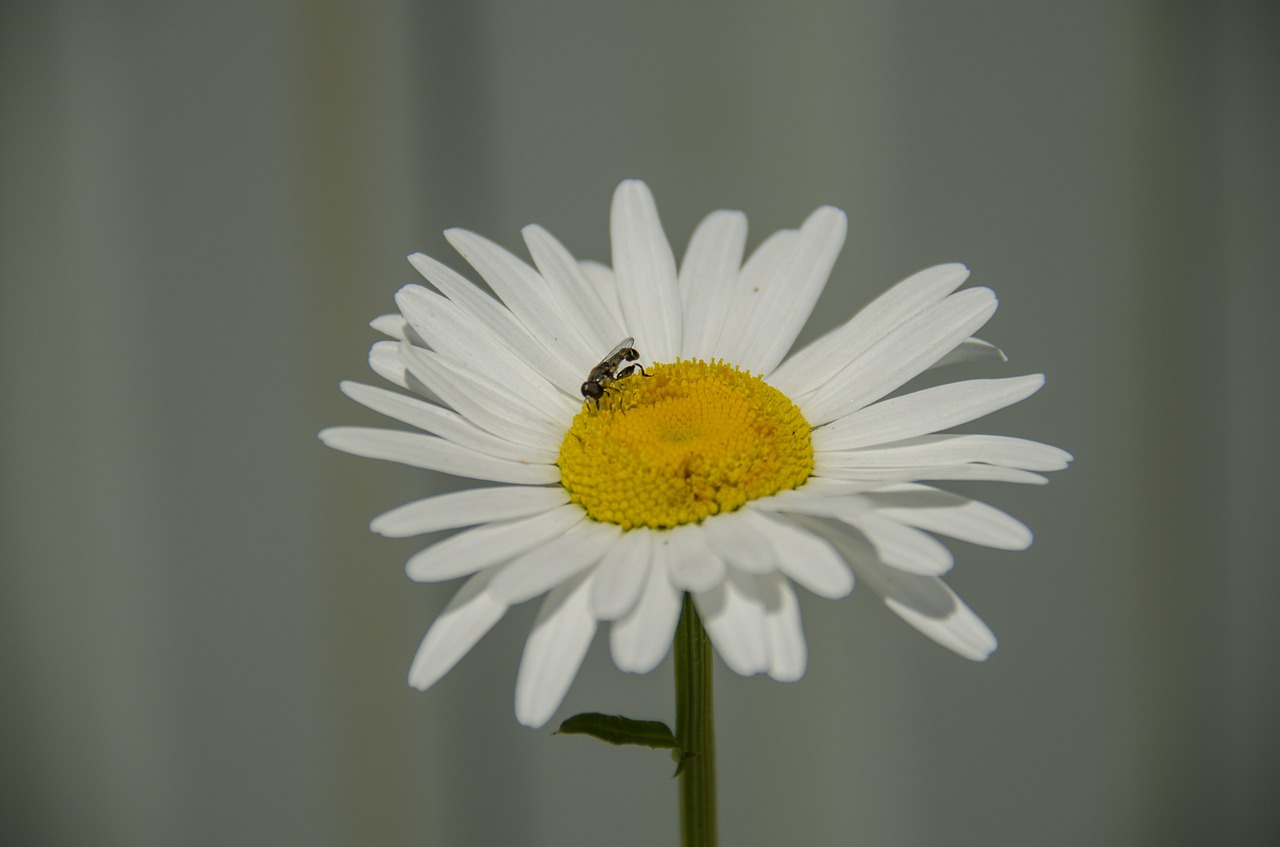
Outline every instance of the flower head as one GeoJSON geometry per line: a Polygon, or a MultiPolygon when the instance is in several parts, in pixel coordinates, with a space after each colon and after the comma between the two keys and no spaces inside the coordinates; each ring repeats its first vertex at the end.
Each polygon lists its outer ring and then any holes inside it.
{"type": "Polygon", "coordinates": [[[997,645],[991,632],[939,578],[954,561],[936,534],[1002,549],[1025,549],[1032,535],[1022,523],[991,506],[925,484],[950,479],[1043,483],[1041,472],[1065,468],[1071,457],[1058,448],[1018,438],[938,433],[1024,399],[1044,384],[1042,375],[957,382],[888,397],[928,368],[971,359],[1004,359],[998,348],[972,337],[997,309],[989,288],[960,289],[969,271],[957,264],[933,267],[901,281],[842,325],[784,361],[825,284],[845,237],[845,214],[823,206],[799,228],[771,235],[743,262],[747,220],[740,212],[712,212],[695,231],[679,270],[646,185],[628,180],[615,193],[612,214],[613,268],[577,261],[545,231],[533,225],[523,231],[535,267],[473,233],[453,229],[446,236],[498,296],[496,300],[445,266],[420,254],[410,258],[433,288],[409,284],[396,295],[400,313],[373,322],[392,339],[373,345],[372,369],[409,394],[347,382],[341,388],[353,399],[421,432],[337,426],[320,434],[332,448],[499,484],[425,498],[378,516],[371,528],[394,537],[461,529],[410,558],[407,573],[418,582],[469,578],[428,631],[410,669],[409,683],[424,690],[447,672],[515,604],[546,594],[525,649],[516,687],[516,716],[528,726],[542,726],[560,704],[601,621],[610,621],[610,647],[618,668],[641,673],[654,669],[670,648],[684,592],[690,592],[718,653],[733,671],[795,681],[804,673],[807,655],[793,584],[830,599],[850,593],[855,574],[909,624],[968,659],[984,660],[997,645]]]}

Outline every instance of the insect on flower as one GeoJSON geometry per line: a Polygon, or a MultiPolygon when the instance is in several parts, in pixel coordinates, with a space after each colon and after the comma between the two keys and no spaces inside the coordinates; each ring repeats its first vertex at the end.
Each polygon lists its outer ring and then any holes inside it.
{"type": "Polygon", "coordinates": [[[610,353],[591,369],[586,380],[581,387],[581,392],[584,398],[598,400],[603,396],[607,387],[617,380],[639,371],[643,375],[647,375],[638,361],[640,355],[634,347],[634,337],[627,337],[617,344],[610,353]],[[623,362],[638,362],[623,367],[623,362]]]}
{"type": "Polygon", "coordinates": [[[787,236],[784,261],[773,238],[745,258],[746,215],[716,211],[699,224],[678,267],[647,186],[628,179],[615,192],[610,220],[613,267],[584,281],[573,257],[539,227],[524,230],[537,270],[480,235],[451,229],[449,239],[491,286],[497,300],[425,255],[410,258],[433,288],[409,284],[396,295],[400,312],[376,323],[392,337],[369,351],[373,370],[417,397],[346,381],[341,390],[359,403],[421,431],[342,426],[325,429],[320,438],[339,451],[492,483],[485,488],[460,487],[390,510],[370,524],[381,535],[402,538],[455,529],[409,558],[405,572],[417,582],[468,579],[427,632],[409,670],[409,684],[426,691],[455,666],[514,605],[546,595],[522,655],[515,693],[515,715],[527,727],[544,726],[559,708],[600,627],[607,624],[613,663],[622,671],[648,674],[671,652],[687,592],[725,666],[742,676],[764,673],[781,682],[801,679],[809,658],[796,591],[836,600],[852,592],[855,578],[911,626],[966,659],[982,662],[998,647],[994,634],[942,580],[955,558],[937,534],[1000,550],[1023,550],[1033,542],[1030,528],[1000,509],[932,485],[947,480],[1041,484],[1073,460],[1066,451],[1028,439],[950,431],[1032,396],[1045,384],[1043,374],[966,379],[917,388],[909,383],[932,368],[972,359],[1005,360],[998,348],[973,336],[997,310],[996,293],[983,286],[964,288],[970,270],[952,262],[909,275],[829,333],[788,355],[823,290],[846,237],[847,216],[834,207],[822,206],[787,236]],[[640,334],[650,369],[627,337],[596,364],[595,344],[629,330],[640,334]],[[572,330],[568,318],[590,323],[605,335],[572,330]],[[524,361],[519,381],[494,378],[524,361]],[[582,309],[540,308],[574,300],[582,309]],[[579,384],[582,406],[568,398],[579,384]]]}

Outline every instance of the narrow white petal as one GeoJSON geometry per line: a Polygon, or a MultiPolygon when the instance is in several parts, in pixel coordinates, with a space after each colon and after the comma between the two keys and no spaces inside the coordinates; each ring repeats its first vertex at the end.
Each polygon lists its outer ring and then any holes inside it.
{"type": "Polygon", "coordinates": [[[816,595],[832,599],[845,596],[853,589],[853,576],[836,550],[824,539],[798,526],[789,519],[771,515],[749,507],[740,511],[769,542],[778,570],[816,595]]]}
{"type": "Polygon", "coordinates": [[[557,538],[520,556],[503,568],[491,582],[489,590],[500,600],[512,605],[531,599],[598,563],[610,546],[616,542],[621,531],[617,524],[583,521],[557,538]]]}
{"type": "Polygon", "coordinates": [[[766,632],[764,604],[758,595],[755,585],[757,576],[732,571],[729,577],[710,591],[694,595],[694,600],[703,624],[716,650],[729,668],[740,675],[748,676],[768,670],[770,665],[768,638],[766,632]]]}
{"type": "Polygon", "coordinates": [[[685,309],[682,344],[680,354],[684,358],[709,360],[717,354],[715,348],[724,320],[724,304],[729,302],[741,267],[747,231],[747,217],[740,212],[718,211],[707,216],[694,231],[679,270],[679,284],[685,309]]]}
{"type": "Polygon", "coordinates": [[[910,526],[992,548],[1011,550],[1026,549],[1034,538],[1031,530],[1015,518],[992,506],[963,496],[922,485],[902,485],[886,491],[871,492],[865,496],[879,514],[910,526]]]}
{"type": "Polygon", "coordinates": [[[617,279],[612,269],[606,265],[595,261],[586,260],[578,262],[580,267],[614,318],[617,325],[627,332],[626,323],[623,314],[618,291],[617,279]]]}
{"type": "Polygon", "coordinates": [[[812,436],[815,450],[825,451],[873,446],[936,432],[973,421],[1025,399],[1038,391],[1044,384],[1044,375],[1034,375],[997,379],[977,379],[946,384],[883,400],[814,430],[812,436]]]}
{"type": "Polygon", "coordinates": [[[869,498],[863,495],[845,496],[808,495],[798,492],[784,492],[784,496],[776,496],[755,501],[752,507],[763,510],[835,519],[858,528],[873,542],[884,561],[913,573],[942,574],[953,566],[953,556],[947,548],[929,535],[894,521],[881,513],[873,510],[869,498]]]}
{"type": "Polygon", "coordinates": [[[635,673],[648,673],[660,663],[670,649],[681,609],[682,594],[670,585],[665,551],[656,543],[650,548],[653,555],[644,590],[635,608],[612,625],[610,635],[611,654],[617,667],[623,671],[635,673]]]}
{"type": "MultiPolygon", "coordinates": [[[[563,245],[544,229],[531,224],[522,231],[531,256],[557,303],[569,319],[580,331],[591,349],[608,349],[627,333],[606,304],[581,266],[563,245]]],[[[585,362],[585,366],[588,370],[596,362],[585,362]]]]}
{"type": "Polygon", "coordinates": [[[553,589],[543,603],[524,649],[516,685],[515,704],[517,718],[522,724],[534,728],[544,725],[558,708],[580,667],[598,626],[589,608],[590,578],[588,574],[553,589]]]}
{"type": "Polygon", "coordinates": [[[627,334],[635,336],[640,350],[654,361],[673,362],[680,350],[682,335],[682,316],[675,261],[669,244],[663,231],[652,195],[645,184],[637,180],[628,180],[621,183],[614,194],[611,217],[613,263],[627,334]]]}
{"type": "Polygon", "coordinates": [[[772,512],[783,512],[835,518],[849,522],[871,509],[870,503],[864,498],[860,496],[828,491],[810,490],[808,485],[805,489],[784,491],[770,497],[761,498],[753,501],[752,508],[772,512]]]}
{"type": "Polygon", "coordinates": [[[623,533],[619,541],[608,550],[599,565],[592,587],[592,609],[599,620],[614,620],[627,614],[635,607],[645,586],[652,557],[651,545],[653,532],[644,528],[638,528],[623,533]]]}
{"type": "Polygon", "coordinates": [[[548,349],[558,360],[572,368],[580,369],[582,363],[589,358],[589,346],[577,328],[556,302],[545,280],[533,268],[494,242],[469,231],[457,228],[446,230],[445,235],[452,245],[484,279],[503,302],[538,342],[548,349]]]}
{"type": "MultiPolygon", "coordinates": [[[[550,352],[538,344],[510,310],[460,274],[437,260],[422,253],[413,253],[408,258],[411,264],[428,282],[452,301],[469,312],[486,326],[494,337],[501,339],[519,353],[540,354],[544,357],[550,357],[550,352]]],[[[533,362],[536,369],[543,370],[539,362],[533,362]]]]}
{"type": "Polygon", "coordinates": [[[374,319],[369,323],[370,327],[396,340],[408,340],[407,332],[408,328],[407,322],[401,314],[387,314],[374,319]]]}
{"type": "Polygon", "coordinates": [[[1004,352],[994,345],[975,337],[970,337],[936,362],[931,368],[937,368],[960,364],[964,364],[976,362],[991,362],[1006,363],[1008,359],[1004,352]]]}
{"type": "Polygon", "coordinates": [[[997,642],[992,632],[956,595],[942,580],[936,577],[908,574],[881,563],[867,542],[837,525],[824,526],[823,532],[840,549],[860,579],[884,600],[888,607],[916,629],[943,646],[970,660],[984,661],[996,648],[997,642]]]}
{"type": "Polygon", "coordinates": [[[582,377],[577,370],[559,359],[518,320],[507,308],[450,268],[422,254],[413,254],[409,258],[414,267],[433,285],[451,300],[464,308],[488,327],[492,335],[565,393],[571,395],[576,392],[582,377]]]}
{"type": "Polygon", "coordinates": [[[896,327],[944,299],[968,278],[969,270],[961,264],[948,264],[932,267],[917,273],[896,284],[861,310],[850,320],[803,348],[769,375],[769,381],[789,396],[796,397],[817,389],[896,327]]]}
{"type": "Polygon", "coordinates": [[[396,300],[404,314],[429,342],[434,353],[472,372],[492,375],[502,384],[506,392],[517,394],[548,418],[574,414],[580,406],[577,395],[572,399],[556,387],[523,359],[506,346],[476,317],[447,298],[420,285],[404,286],[397,294],[396,300]]]}
{"type": "Polygon", "coordinates": [[[759,574],[771,573],[775,570],[770,546],[767,540],[739,510],[712,516],[702,524],[708,544],[712,551],[729,566],[748,573],[759,574]]]}
{"type": "Polygon", "coordinates": [[[516,486],[455,491],[417,500],[381,514],[371,522],[371,530],[388,537],[408,537],[448,529],[491,523],[537,515],[568,503],[568,495],[561,486],[536,487],[530,486],[516,486]]]}
{"type": "Polygon", "coordinates": [[[749,256],[739,273],[727,306],[722,305],[723,320],[719,335],[712,349],[713,356],[735,363],[743,360],[750,351],[747,342],[747,334],[764,286],[779,266],[785,264],[799,237],[796,230],[781,230],[771,234],[749,256]]]}
{"type": "Polygon", "coordinates": [[[797,494],[816,495],[824,497],[843,497],[883,488],[884,484],[879,482],[863,483],[845,480],[832,479],[818,476],[811,476],[800,488],[796,489],[797,494]]]}
{"type": "Polygon", "coordinates": [[[1066,468],[1072,457],[1069,453],[1053,446],[1025,439],[1004,436],[947,434],[922,436],[873,448],[857,448],[850,450],[822,451],[823,466],[858,467],[903,467],[915,465],[937,465],[981,463],[1039,471],[1054,471],[1066,468]]]}
{"type": "Polygon", "coordinates": [[[436,682],[454,666],[505,613],[507,606],[495,600],[484,591],[493,572],[484,571],[472,577],[454,596],[446,608],[435,620],[426,634],[411,664],[408,681],[411,686],[424,691],[436,682]]]}
{"type": "Polygon", "coordinates": [[[434,397],[434,393],[429,391],[425,386],[416,387],[410,385],[405,365],[399,354],[400,341],[380,341],[374,343],[371,347],[368,360],[372,370],[384,379],[402,388],[410,389],[421,395],[426,394],[434,397]]]}
{"type": "MultiPolygon", "coordinates": [[[[535,391],[508,381],[501,374],[474,368],[472,364],[445,357],[433,351],[402,343],[400,353],[411,373],[421,379],[443,397],[446,388],[438,383],[443,382],[456,393],[460,392],[509,419],[519,419],[526,428],[537,429],[560,435],[565,425],[580,408],[578,404],[566,402],[561,405],[547,406],[535,391]]],[[[457,396],[449,396],[449,404],[456,409],[457,396]]],[[[457,410],[470,417],[463,409],[457,410]]]]}
{"type": "Polygon", "coordinates": [[[754,308],[748,320],[744,341],[745,358],[736,363],[745,370],[767,374],[775,369],[791,347],[807,320],[826,283],[844,242],[847,229],[847,216],[837,208],[825,206],[812,213],[802,226],[795,244],[762,285],[754,308]]]}
{"type": "Polygon", "coordinates": [[[817,391],[800,399],[798,404],[811,424],[819,425],[849,414],[874,402],[924,371],[984,324],[996,310],[997,302],[993,291],[985,288],[973,288],[954,294],[892,330],[835,375],[817,391]]]}
{"type": "Polygon", "coordinates": [[[512,442],[478,428],[453,411],[425,401],[387,390],[348,381],[340,382],[340,388],[347,396],[371,409],[394,419],[442,437],[455,444],[487,455],[519,462],[537,464],[555,464],[559,453],[512,442]]]}
{"type": "Polygon", "coordinates": [[[840,467],[819,458],[830,454],[815,454],[815,476],[836,480],[844,480],[863,484],[869,489],[889,484],[931,480],[989,481],[1041,485],[1046,484],[1049,479],[1039,474],[1021,469],[982,464],[965,464],[942,466],[913,466],[900,468],[888,467],[840,467]]]}
{"type": "Polygon", "coordinates": [[[437,437],[424,434],[363,427],[333,427],[320,432],[320,439],[330,447],[356,455],[390,461],[464,477],[510,483],[535,485],[559,482],[559,470],[555,465],[525,464],[482,454],[437,437]]]}
{"type": "Polygon", "coordinates": [[[410,558],[406,565],[406,572],[411,579],[422,582],[441,581],[472,573],[510,560],[557,538],[585,519],[586,515],[580,507],[570,504],[527,518],[500,524],[486,525],[464,531],[431,545],[410,558]]]}
{"type": "Polygon", "coordinates": [[[886,564],[912,574],[938,576],[950,570],[954,564],[954,557],[946,546],[924,532],[899,523],[879,513],[862,513],[850,522],[865,535],[875,548],[880,560],[886,564]]]}
{"type": "MultiPolygon", "coordinates": [[[[996,637],[982,620],[939,578],[898,573],[893,581],[886,581],[881,593],[887,606],[915,628],[941,645],[972,661],[985,661],[998,645],[996,637]]],[[[864,575],[867,583],[874,586],[874,577],[864,575]]]]}
{"type": "Polygon", "coordinates": [[[713,554],[707,544],[701,525],[682,525],[672,530],[655,534],[655,542],[666,547],[671,584],[676,588],[693,592],[708,591],[725,578],[725,563],[713,554]]]}
{"type": "Polygon", "coordinates": [[[795,593],[787,579],[778,574],[759,577],[759,584],[765,599],[765,622],[769,651],[769,677],[781,682],[791,682],[802,678],[807,666],[807,646],[802,627],[799,606],[795,593]]]}
{"type": "Polygon", "coordinates": [[[467,372],[459,366],[442,359],[430,351],[402,344],[400,354],[412,378],[427,387],[472,423],[502,438],[548,451],[557,451],[569,418],[554,420],[543,418],[514,396],[503,392],[500,385],[467,372]]]}

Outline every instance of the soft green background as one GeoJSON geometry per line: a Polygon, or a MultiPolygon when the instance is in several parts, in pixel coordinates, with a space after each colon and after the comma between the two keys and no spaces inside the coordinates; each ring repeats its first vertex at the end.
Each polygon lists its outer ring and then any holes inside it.
{"type": "MultiPolygon", "coordinates": [[[[18,845],[656,845],[675,839],[675,788],[666,756],[522,729],[512,715],[514,676],[533,608],[518,608],[430,693],[418,694],[403,681],[418,640],[453,589],[409,583],[400,566],[416,546],[368,533],[370,516],[448,481],[324,450],[314,436],[323,425],[376,420],[337,393],[339,378],[375,379],[364,364],[372,319],[414,275],[403,256],[420,249],[460,267],[439,231],[460,224],[518,248],[520,225],[541,222],[581,256],[608,260],[609,193],[626,176],[648,180],[678,253],[698,218],[719,206],[748,211],[755,240],[829,202],[849,211],[851,237],[806,336],[833,326],[884,286],[927,264],[959,259],[1002,296],[1003,308],[984,333],[1012,357],[998,375],[1046,371],[1048,388],[987,426],[1066,446],[1078,461],[1047,488],[971,488],[1029,522],[1038,542],[1022,555],[957,546],[953,584],[1003,639],[989,663],[971,666],[918,635],[862,590],[840,603],[803,598],[811,668],[798,685],[718,675],[722,832],[725,845],[1222,845],[1280,843],[1275,524],[1280,198],[1280,32],[1274,3],[1074,2],[408,3],[5,3],[0,9],[0,404],[0,842],[18,845]]],[[[599,638],[558,717],[589,709],[671,718],[670,665],[644,678],[617,672],[599,638]]]]}

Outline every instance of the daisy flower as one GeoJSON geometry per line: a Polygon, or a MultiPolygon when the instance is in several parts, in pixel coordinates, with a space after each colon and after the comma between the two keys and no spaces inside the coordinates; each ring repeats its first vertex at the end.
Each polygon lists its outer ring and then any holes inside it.
{"type": "Polygon", "coordinates": [[[972,336],[997,309],[996,295],[986,287],[958,290],[970,273],[959,263],[932,267],[901,281],[839,327],[786,358],[824,287],[845,238],[846,216],[834,207],[819,208],[797,229],[773,233],[743,261],[747,224],[742,212],[714,211],[696,229],[678,268],[647,186],[630,180],[617,187],[611,213],[613,267],[577,260],[545,230],[533,225],[522,230],[533,266],[492,242],[462,229],[445,233],[498,299],[424,254],[409,259],[431,286],[407,285],[395,296],[399,312],[372,322],[386,336],[370,352],[371,368],[402,392],[344,381],[348,397],[417,431],[338,426],[321,432],[324,443],[343,451],[495,484],[420,499],[374,518],[372,530],[393,538],[460,529],[411,557],[406,570],[414,581],[467,580],[427,632],[408,673],[411,685],[425,690],[450,670],[511,606],[545,595],[523,653],[516,686],[516,716],[533,728],[550,720],[574,678],[600,622],[609,622],[611,657],[624,672],[653,670],[670,650],[685,591],[691,595],[716,651],[732,671],[790,681],[802,677],[808,656],[794,586],[829,599],[850,594],[856,577],[911,626],[967,659],[984,660],[997,646],[990,629],[939,579],[954,563],[939,535],[1000,549],[1025,549],[1033,535],[1020,521],[991,506],[932,486],[942,479],[1040,484],[1072,458],[1056,447],[1014,437],[940,433],[1027,398],[1043,385],[1042,375],[970,380],[894,394],[926,369],[966,360],[1005,358],[997,348],[972,336]]]}

